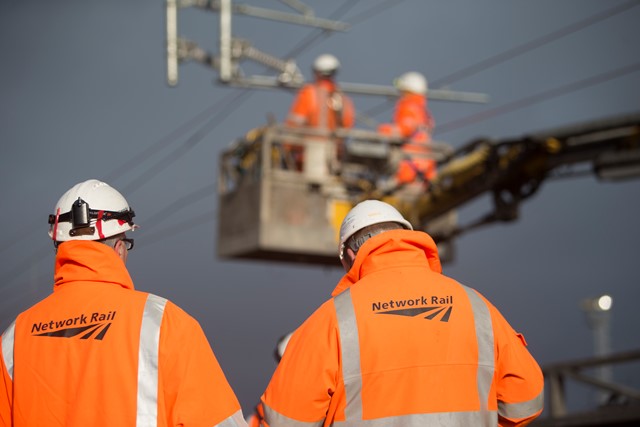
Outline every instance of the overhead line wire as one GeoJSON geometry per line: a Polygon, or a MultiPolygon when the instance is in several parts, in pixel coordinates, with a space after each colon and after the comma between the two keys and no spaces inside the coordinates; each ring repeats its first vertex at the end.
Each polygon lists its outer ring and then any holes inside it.
{"type": "Polygon", "coordinates": [[[166,147],[176,140],[188,131],[192,130],[195,125],[213,114],[218,110],[225,107],[225,99],[223,99],[205,109],[192,118],[182,124],[167,135],[128,160],[109,174],[105,176],[104,180],[108,182],[116,180],[126,172],[132,170],[142,161],[166,147]]]}
{"type": "MultiPolygon", "coordinates": [[[[163,149],[192,126],[219,108],[228,107],[207,123],[187,140],[183,146],[179,147],[154,166],[141,175],[139,179],[133,182],[122,191],[133,192],[165,168],[175,160],[171,156],[181,157],[199,142],[225,118],[241,105],[252,93],[244,91],[235,96],[229,103],[225,102],[227,98],[209,107],[168,135],[143,151],[106,176],[106,180],[115,179],[126,171],[135,167],[137,163],[159,149],[163,149]]],[[[359,23],[379,12],[381,4],[355,18],[359,23]]],[[[350,2],[346,1],[343,6],[334,12],[334,19],[336,19],[335,15],[342,14],[352,8],[359,0],[350,2]]],[[[315,35],[311,40],[300,44],[292,50],[288,56],[293,56],[295,52],[303,46],[302,50],[315,41],[319,36],[315,35]]],[[[30,265],[43,252],[44,246],[40,251],[36,252],[25,262],[18,266],[30,265]]],[[[19,274],[16,268],[4,277],[16,278],[19,274]]],[[[189,198],[191,194],[203,192],[207,187],[197,190],[181,199],[189,198]]],[[[392,0],[385,3],[398,3],[405,0],[392,0]]],[[[324,34],[321,30],[320,35],[324,34]]],[[[197,199],[193,203],[201,199],[197,199]]]]}
{"type": "MultiPolygon", "coordinates": [[[[122,190],[126,192],[134,192],[141,186],[189,151],[198,143],[210,132],[217,127],[219,123],[233,112],[247,99],[252,95],[249,91],[244,90],[227,102],[228,97],[215,106],[221,105],[226,108],[207,123],[181,146],[165,157],[141,175],[140,178],[134,181],[122,190]]],[[[347,2],[342,6],[349,5],[351,8],[355,2],[347,2]]],[[[132,162],[128,162],[127,166],[136,165],[132,162]]],[[[151,152],[148,148],[145,153],[151,152]]],[[[203,111],[198,117],[204,115],[203,111]]],[[[181,129],[187,127],[184,124],[181,129]]]]}
{"type": "MultiPolygon", "coordinates": [[[[640,4],[639,0],[631,0],[627,2],[597,13],[580,21],[573,23],[555,31],[502,52],[431,82],[430,86],[437,87],[441,87],[458,81],[521,55],[542,46],[553,42],[561,38],[579,31],[587,27],[628,10],[640,4]]],[[[391,106],[393,99],[388,99],[364,112],[365,115],[377,115],[391,106]]]]}
{"type": "Polygon", "coordinates": [[[167,218],[167,212],[175,213],[196,202],[201,200],[206,197],[213,195],[216,189],[216,183],[212,184],[209,184],[182,197],[173,202],[147,219],[145,222],[143,231],[146,231],[154,228],[165,219],[167,218]]]}
{"type": "Polygon", "coordinates": [[[436,128],[436,134],[446,133],[477,122],[502,114],[506,113],[541,102],[591,86],[611,80],[640,70],[640,61],[633,64],[600,74],[565,85],[555,88],[493,108],[470,116],[443,124],[436,128]]]}
{"type": "Polygon", "coordinates": [[[545,45],[597,23],[628,10],[640,4],[637,0],[631,0],[629,1],[593,15],[587,18],[569,25],[562,28],[520,45],[490,57],[473,65],[464,68],[432,82],[433,87],[440,87],[455,82],[518,56],[545,45]]]}
{"type": "MultiPolygon", "coordinates": [[[[178,206],[182,208],[194,203],[204,198],[207,194],[212,185],[208,185],[203,188],[196,190],[173,203],[169,206],[178,206]],[[204,196],[200,196],[200,194],[205,194],[204,196]]],[[[343,5],[332,14],[331,19],[335,19],[350,10],[357,2],[351,2],[347,1],[343,5]]],[[[358,23],[363,21],[383,10],[380,6],[384,4],[380,4],[357,17],[358,23]]],[[[293,56],[297,50],[305,48],[316,40],[317,36],[315,33],[313,38],[297,45],[287,56],[293,56]]],[[[153,226],[156,226],[156,217],[159,222],[162,214],[158,213],[153,219],[153,226]]],[[[395,0],[383,2],[386,3],[398,3],[405,0],[395,0]]],[[[326,33],[326,30],[321,30],[320,34],[326,33]]],[[[384,10],[388,9],[388,5],[384,10]]],[[[145,229],[149,229],[146,226],[145,229]]]]}
{"type": "Polygon", "coordinates": [[[245,90],[238,93],[232,93],[233,97],[229,96],[225,98],[224,104],[226,108],[220,112],[206,123],[206,124],[190,137],[181,145],[169,153],[130,184],[123,188],[123,192],[129,194],[133,193],[167,167],[192,149],[201,141],[227,117],[247,98],[249,92],[245,90]]]}
{"type": "Polygon", "coordinates": [[[156,233],[140,243],[139,246],[145,246],[175,235],[208,222],[212,222],[217,211],[213,209],[188,220],[179,223],[169,228],[164,230],[162,234],[156,233]]]}
{"type": "MultiPolygon", "coordinates": [[[[321,36],[327,37],[331,35],[332,31],[321,29],[313,31],[306,37],[302,40],[288,52],[285,56],[288,57],[293,57],[299,55],[303,51],[310,45],[318,40],[321,36]]],[[[342,16],[349,10],[357,4],[359,0],[353,1],[346,0],[340,8],[339,8],[331,15],[330,15],[329,19],[337,19],[342,16]]]]}

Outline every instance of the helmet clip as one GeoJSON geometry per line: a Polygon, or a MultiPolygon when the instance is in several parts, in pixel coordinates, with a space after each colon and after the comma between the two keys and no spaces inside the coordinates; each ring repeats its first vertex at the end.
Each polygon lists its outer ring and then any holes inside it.
{"type": "Polygon", "coordinates": [[[72,236],[85,235],[90,235],[94,233],[95,229],[94,227],[90,226],[90,220],[89,205],[79,196],[77,201],[73,203],[71,211],[71,217],[72,227],[68,234],[72,236]]]}

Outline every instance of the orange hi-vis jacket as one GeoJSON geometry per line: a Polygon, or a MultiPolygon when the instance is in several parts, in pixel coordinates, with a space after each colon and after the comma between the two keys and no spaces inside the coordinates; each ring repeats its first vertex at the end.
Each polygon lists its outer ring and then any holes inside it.
{"type": "Polygon", "coordinates": [[[371,238],[360,248],[352,268],[341,280],[329,300],[317,309],[296,331],[262,398],[266,422],[271,427],[359,426],[461,427],[498,426],[524,426],[540,414],[543,408],[543,378],[540,368],[528,351],[523,338],[515,332],[494,306],[476,291],[442,275],[435,243],[426,233],[406,230],[386,231],[371,238]]]}
{"type": "Polygon", "coordinates": [[[60,244],[56,257],[54,293],[18,316],[1,337],[0,426],[90,426],[94,427],[107,426],[216,426],[233,427],[246,425],[237,398],[228,383],[198,322],[170,301],[152,294],[136,291],[125,265],[113,249],[101,243],[89,241],[71,241],[60,244]]]}
{"type": "Polygon", "coordinates": [[[401,161],[395,178],[401,183],[413,182],[416,178],[418,173],[427,179],[432,180],[436,175],[436,162],[428,156],[431,150],[429,146],[431,139],[430,133],[434,126],[434,121],[427,108],[427,100],[425,95],[405,93],[397,101],[394,113],[393,124],[384,124],[379,127],[379,131],[384,134],[399,136],[408,140],[401,148],[407,159],[401,161]]]}
{"type": "Polygon", "coordinates": [[[334,130],[339,127],[349,128],[353,127],[355,120],[355,112],[353,104],[350,98],[339,90],[333,81],[326,79],[319,79],[318,81],[305,85],[298,93],[291,107],[286,123],[291,126],[304,126],[316,128],[324,130],[334,130]]]}

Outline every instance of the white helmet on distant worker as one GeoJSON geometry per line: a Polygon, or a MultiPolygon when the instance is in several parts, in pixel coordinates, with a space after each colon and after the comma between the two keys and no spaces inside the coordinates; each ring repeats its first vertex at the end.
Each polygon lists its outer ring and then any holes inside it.
{"type": "Polygon", "coordinates": [[[404,229],[413,230],[411,223],[404,218],[394,207],[384,202],[376,200],[366,200],[353,207],[342,222],[340,230],[340,234],[339,257],[341,261],[344,257],[344,251],[347,240],[356,233],[364,228],[375,224],[387,222],[394,222],[400,224],[404,229]]]}
{"type": "Polygon", "coordinates": [[[324,76],[329,76],[334,74],[340,67],[340,63],[338,59],[334,56],[330,54],[322,54],[316,58],[314,62],[312,67],[314,72],[324,76]]]}
{"type": "Polygon", "coordinates": [[[138,228],[132,221],[135,214],[123,196],[117,191],[106,183],[93,179],[91,179],[77,184],[67,191],[58,201],[53,215],[49,215],[49,236],[56,242],[62,242],[72,240],[100,240],[138,228]]]}
{"type": "Polygon", "coordinates": [[[408,72],[403,74],[394,81],[394,85],[398,90],[413,93],[424,95],[427,93],[428,88],[428,84],[426,79],[422,73],[416,72],[408,72]]]}

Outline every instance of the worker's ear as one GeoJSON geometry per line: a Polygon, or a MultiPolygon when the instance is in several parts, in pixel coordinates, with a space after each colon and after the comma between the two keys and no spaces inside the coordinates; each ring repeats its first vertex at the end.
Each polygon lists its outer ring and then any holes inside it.
{"type": "Polygon", "coordinates": [[[347,272],[348,272],[353,264],[355,260],[357,254],[349,247],[347,246],[345,249],[343,259],[342,257],[341,262],[346,273],[347,272]]]}
{"type": "Polygon", "coordinates": [[[125,264],[126,264],[128,252],[125,246],[125,244],[122,240],[118,240],[114,246],[114,249],[117,254],[122,260],[125,264]]]}

